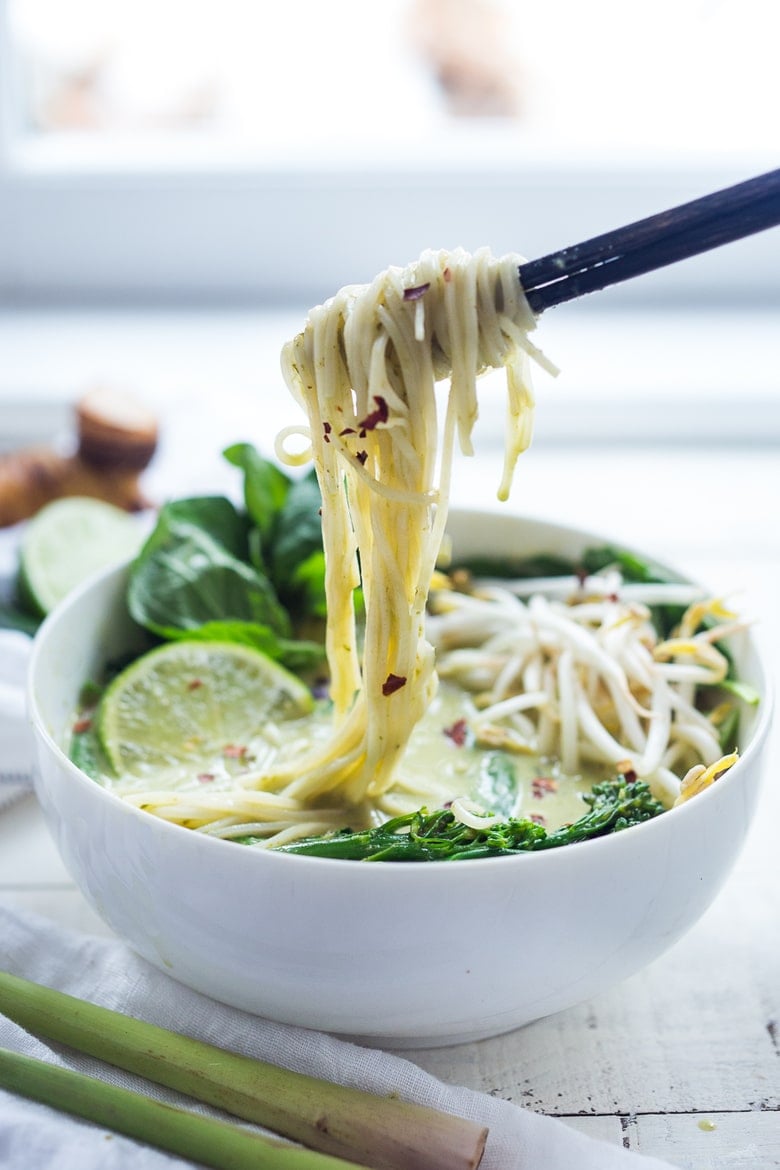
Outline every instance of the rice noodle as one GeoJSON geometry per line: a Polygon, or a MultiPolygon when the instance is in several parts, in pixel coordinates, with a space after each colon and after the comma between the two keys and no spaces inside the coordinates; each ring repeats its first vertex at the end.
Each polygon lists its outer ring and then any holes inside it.
{"type": "Polygon", "coordinates": [[[296,798],[309,800],[337,788],[350,803],[377,797],[389,789],[412,731],[436,692],[434,652],[425,635],[425,606],[446,523],[450,473],[456,440],[464,453],[472,452],[471,433],[478,414],[476,379],[489,367],[507,367],[509,410],[505,467],[499,493],[507,494],[514,463],[530,439],[531,394],[527,366],[528,333],[536,326],[516,275],[520,257],[493,258],[486,249],[471,255],[458,252],[427,252],[409,268],[391,268],[366,286],[350,286],[311,313],[304,331],[284,348],[282,363],[287,384],[307,414],[312,452],[322,493],[323,538],[326,551],[327,650],[338,729],[332,740],[289,769],[264,778],[262,786],[288,783],[296,798]],[[353,590],[358,583],[359,558],[366,615],[362,661],[358,660],[353,590]],[[435,383],[443,378],[451,380],[440,444],[435,383]]]}

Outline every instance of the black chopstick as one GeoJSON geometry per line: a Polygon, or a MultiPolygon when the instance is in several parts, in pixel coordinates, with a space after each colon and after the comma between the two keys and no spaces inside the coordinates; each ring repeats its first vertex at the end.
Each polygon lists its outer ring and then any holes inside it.
{"type": "Polygon", "coordinates": [[[526,263],[519,267],[519,276],[531,308],[537,314],[551,307],[780,224],[780,173],[779,169],[754,178],[526,263]]]}

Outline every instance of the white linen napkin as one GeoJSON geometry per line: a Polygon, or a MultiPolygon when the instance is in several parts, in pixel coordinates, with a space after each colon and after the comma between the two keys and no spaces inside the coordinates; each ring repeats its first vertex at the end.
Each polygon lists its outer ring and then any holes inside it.
{"type": "Polygon", "coordinates": [[[0,811],[29,789],[32,763],[32,736],[26,715],[25,702],[25,680],[32,642],[28,635],[10,630],[0,630],[0,811]]]}
{"type": "MultiPolygon", "coordinates": [[[[0,810],[28,789],[32,758],[32,740],[25,715],[25,677],[32,641],[27,635],[11,630],[1,629],[0,634],[0,810]]],[[[10,597],[16,575],[18,560],[19,526],[0,531],[0,598],[10,597]]]]}
{"type": "MultiPolygon", "coordinates": [[[[565,1124],[476,1091],[446,1085],[405,1059],[301,1028],[278,1024],[228,1007],[178,984],[116,941],[66,931],[47,920],[0,903],[0,964],[12,973],[225,1048],[306,1073],[381,1094],[396,1093],[403,1098],[476,1120],[490,1128],[482,1170],[661,1170],[670,1165],[584,1136],[565,1124]]],[[[105,1129],[0,1091],[0,1165],[6,1170],[152,1170],[191,1164],[118,1135],[109,1140],[105,1129]]],[[[0,1045],[203,1112],[213,1112],[173,1092],[62,1047],[41,1041],[0,1015],[0,1045]]]]}

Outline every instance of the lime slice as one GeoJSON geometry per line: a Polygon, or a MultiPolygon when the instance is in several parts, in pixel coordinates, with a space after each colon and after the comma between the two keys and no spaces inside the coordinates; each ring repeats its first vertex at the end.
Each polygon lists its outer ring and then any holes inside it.
{"type": "Polygon", "coordinates": [[[313,707],[312,695],[302,682],[258,650],[237,643],[179,641],[163,644],[139,658],[113,681],[104,694],[98,716],[98,734],[105,754],[118,775],[153,780],[205,776],[217,778],[253,759],[259,741],[269,742],[265,737],[271,725],[307,714],[313,707]]]}
{"type": "Polygon", "coordinates": [[[47,504],[28,523],[21,541],[18,587],[20,596],[28,608],[43,616],[50,612],[72,589],[96,571],[134,556],[139,550],[144,534],[137,518],[108,503],[85,497],[68,497],[47,504]]]}

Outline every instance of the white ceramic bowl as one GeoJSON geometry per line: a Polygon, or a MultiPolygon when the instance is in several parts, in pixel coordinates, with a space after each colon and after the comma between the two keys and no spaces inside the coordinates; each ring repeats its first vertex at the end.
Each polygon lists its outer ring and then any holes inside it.
{"type": "MultiPolygon", "coordinates": [[[[754,811],[771,704],[765,670],[750,636],[733,644],[741,674],[765,695],[757,715],[748,712],[743,722],[741,760],[715,785],[688,803],[640,826],[587,843],[535,854],[456,863],[367,864],[273,853],[207,838],[139,811],[94,783],[69,761],[61,747],[82,685],[112,656],[131,648],[133,634],[122,600],[127,571],[120,568],[87,583],[46,620],[36,640],[30,672],[29,703],[37,744],[37,794],[66,866],[95,910],[120,937],[170,976],[219,1000],[261,1015],[394,1047],[462,1042],[498,1034],[586,999],[643,967],[681,937],[710,904],[735,861],[754,811]]],[[[599,537],[502,514],[454,514],[449,528],[459,553],[479,554],[508,549],[576,555],[599,537]]]]}

